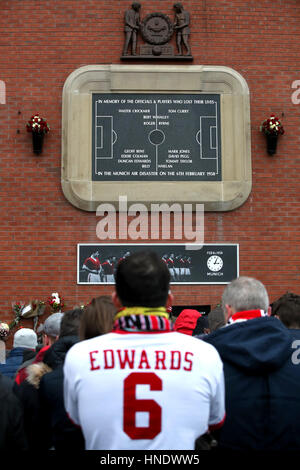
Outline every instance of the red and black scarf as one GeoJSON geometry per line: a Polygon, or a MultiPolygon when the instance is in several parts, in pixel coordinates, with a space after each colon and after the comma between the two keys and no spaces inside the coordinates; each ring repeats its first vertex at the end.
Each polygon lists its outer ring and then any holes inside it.
{"type": "Polygon", "coordinates": [[[173,329],[167,312],[165,307],[150,308],[148,307],[126,307],[121,309],[115,317],[113,332],[129,332],[136,333],[140,332],[155,333],[172,331],[173,329]]]}

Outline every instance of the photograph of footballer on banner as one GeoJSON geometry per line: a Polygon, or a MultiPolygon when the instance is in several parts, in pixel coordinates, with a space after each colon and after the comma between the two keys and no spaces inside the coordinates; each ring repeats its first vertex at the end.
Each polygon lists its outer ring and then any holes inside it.
{"type": "Polygon", "coordinates": [[[219,245],[213,244],[199,245],[199,249],[185,250],[186,244],[124,244],[77,244],[77,284],[114,284],[114,276],[118,263],[134,252],[141,251],[155,251],[166,264],[169,270],[172,284],[226,284],[230,282],[239,275],[239,252],[237,244],[227,244],[219,245]]]}

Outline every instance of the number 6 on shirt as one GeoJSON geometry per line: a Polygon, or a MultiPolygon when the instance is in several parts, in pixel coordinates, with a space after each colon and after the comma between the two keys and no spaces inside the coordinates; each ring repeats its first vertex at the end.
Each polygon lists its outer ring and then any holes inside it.
{"type": "Polygon", "coordinates": [[[161,432],[162,416],[162,409],[160,405],[153,400],[147,399],[136,399],[136,385],[149,385],[151,391],[162,391],[162,381],[155,373],[147,372],[138,372],[136,373],[131,373],[124,381],[124,400],[123,423],[123,427],[124,431],[130,438],[135,440],[140,439],[152,439],[161,432]],[[146,427],[137,427],[135,421],[137,411],[138,412],[149,412],[149,425],[146,427]]]}

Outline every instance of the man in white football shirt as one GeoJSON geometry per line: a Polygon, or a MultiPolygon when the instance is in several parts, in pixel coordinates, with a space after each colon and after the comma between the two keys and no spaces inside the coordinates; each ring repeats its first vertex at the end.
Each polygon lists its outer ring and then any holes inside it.
{"type": "Polygon", "coordinates": [[[221,426],[225,416],[224,399],[223,365],[215,348],[200,340],[173,331],[166,309],[172,303],[172,296],[169,290],[170,274],[166,265],[155,253],[138,252],[119,263],[116,275],[116,290],[112,298],[119,311],[116,316],[113,332],[78,343],[67,352],[64,368],[64,384],[65,406],[70,418],[82,428],[87,449],[99,450],[122,449],[159,449],[163,450],[182,449],[194,449],[196,439],[210,428],[221,426]]]}

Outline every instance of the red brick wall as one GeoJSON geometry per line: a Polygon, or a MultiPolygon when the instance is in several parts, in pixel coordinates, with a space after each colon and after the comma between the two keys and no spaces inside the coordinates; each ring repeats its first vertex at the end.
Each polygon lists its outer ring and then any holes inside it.
{"type": "MultiPolygon", "coordinates": [[[[45,299],[53,292],[61,292],[70,308],[77,304],[86,303],[94,296],[110,293],[113,287],[76,285],[76,244],[100,242],[96,236],[96,214],[79,210],[68,203],[62,193],[60,183],[61,147],[61,109],[63,84],[72,71],[83,65],[119,63],[123,44],[123,14],[131,2],[122,0],[107,1],[101,0],[0,0],[0,79],[6,83],[6,104],[0,104],[0,177],[1,205],[0,248],[1,263],[0,304],[0,319],[8,321],[12,319],[11,304],[13,300],[45,299]],[[26,133],[25,124],[31,115],[37,112],[47,118],[52,130],[46,137],[43,154],[39,157],[33,155],[30,135],[26,133]]],[[[217,0],[187,0],[182,3],[191,14],[191,41],[194,64],[221,65],[231,67],[241,73],[247,81],[250,89],[253,186],[251,195],[243,206],[230,213],[205,213],[205,243],[240,243],[240,274],[254,276],[265,282],[272,301],[287,290],[299,292],[300,268],[299,241],[300,188],[299,181],[300,166],[299,151],[300,107],[291,102],[293,80],[300,80],[299,58],[300,4],[298,0],[217,0]],[[268,157],[265,148],[265,138],[259,132],[259,124],[272,112],[279,114],[287,133],[280,139],[277,155],[268,157]]],[[[217,304],[223,291],[223,286],[178,286],[173,288],[176,304],[217,304]]],[[[173,17],[172,1],[142,1],[142,16],[159,10],[173,17]]],[[[23,325],[32,326],[28,319],[23,325]]]]}

